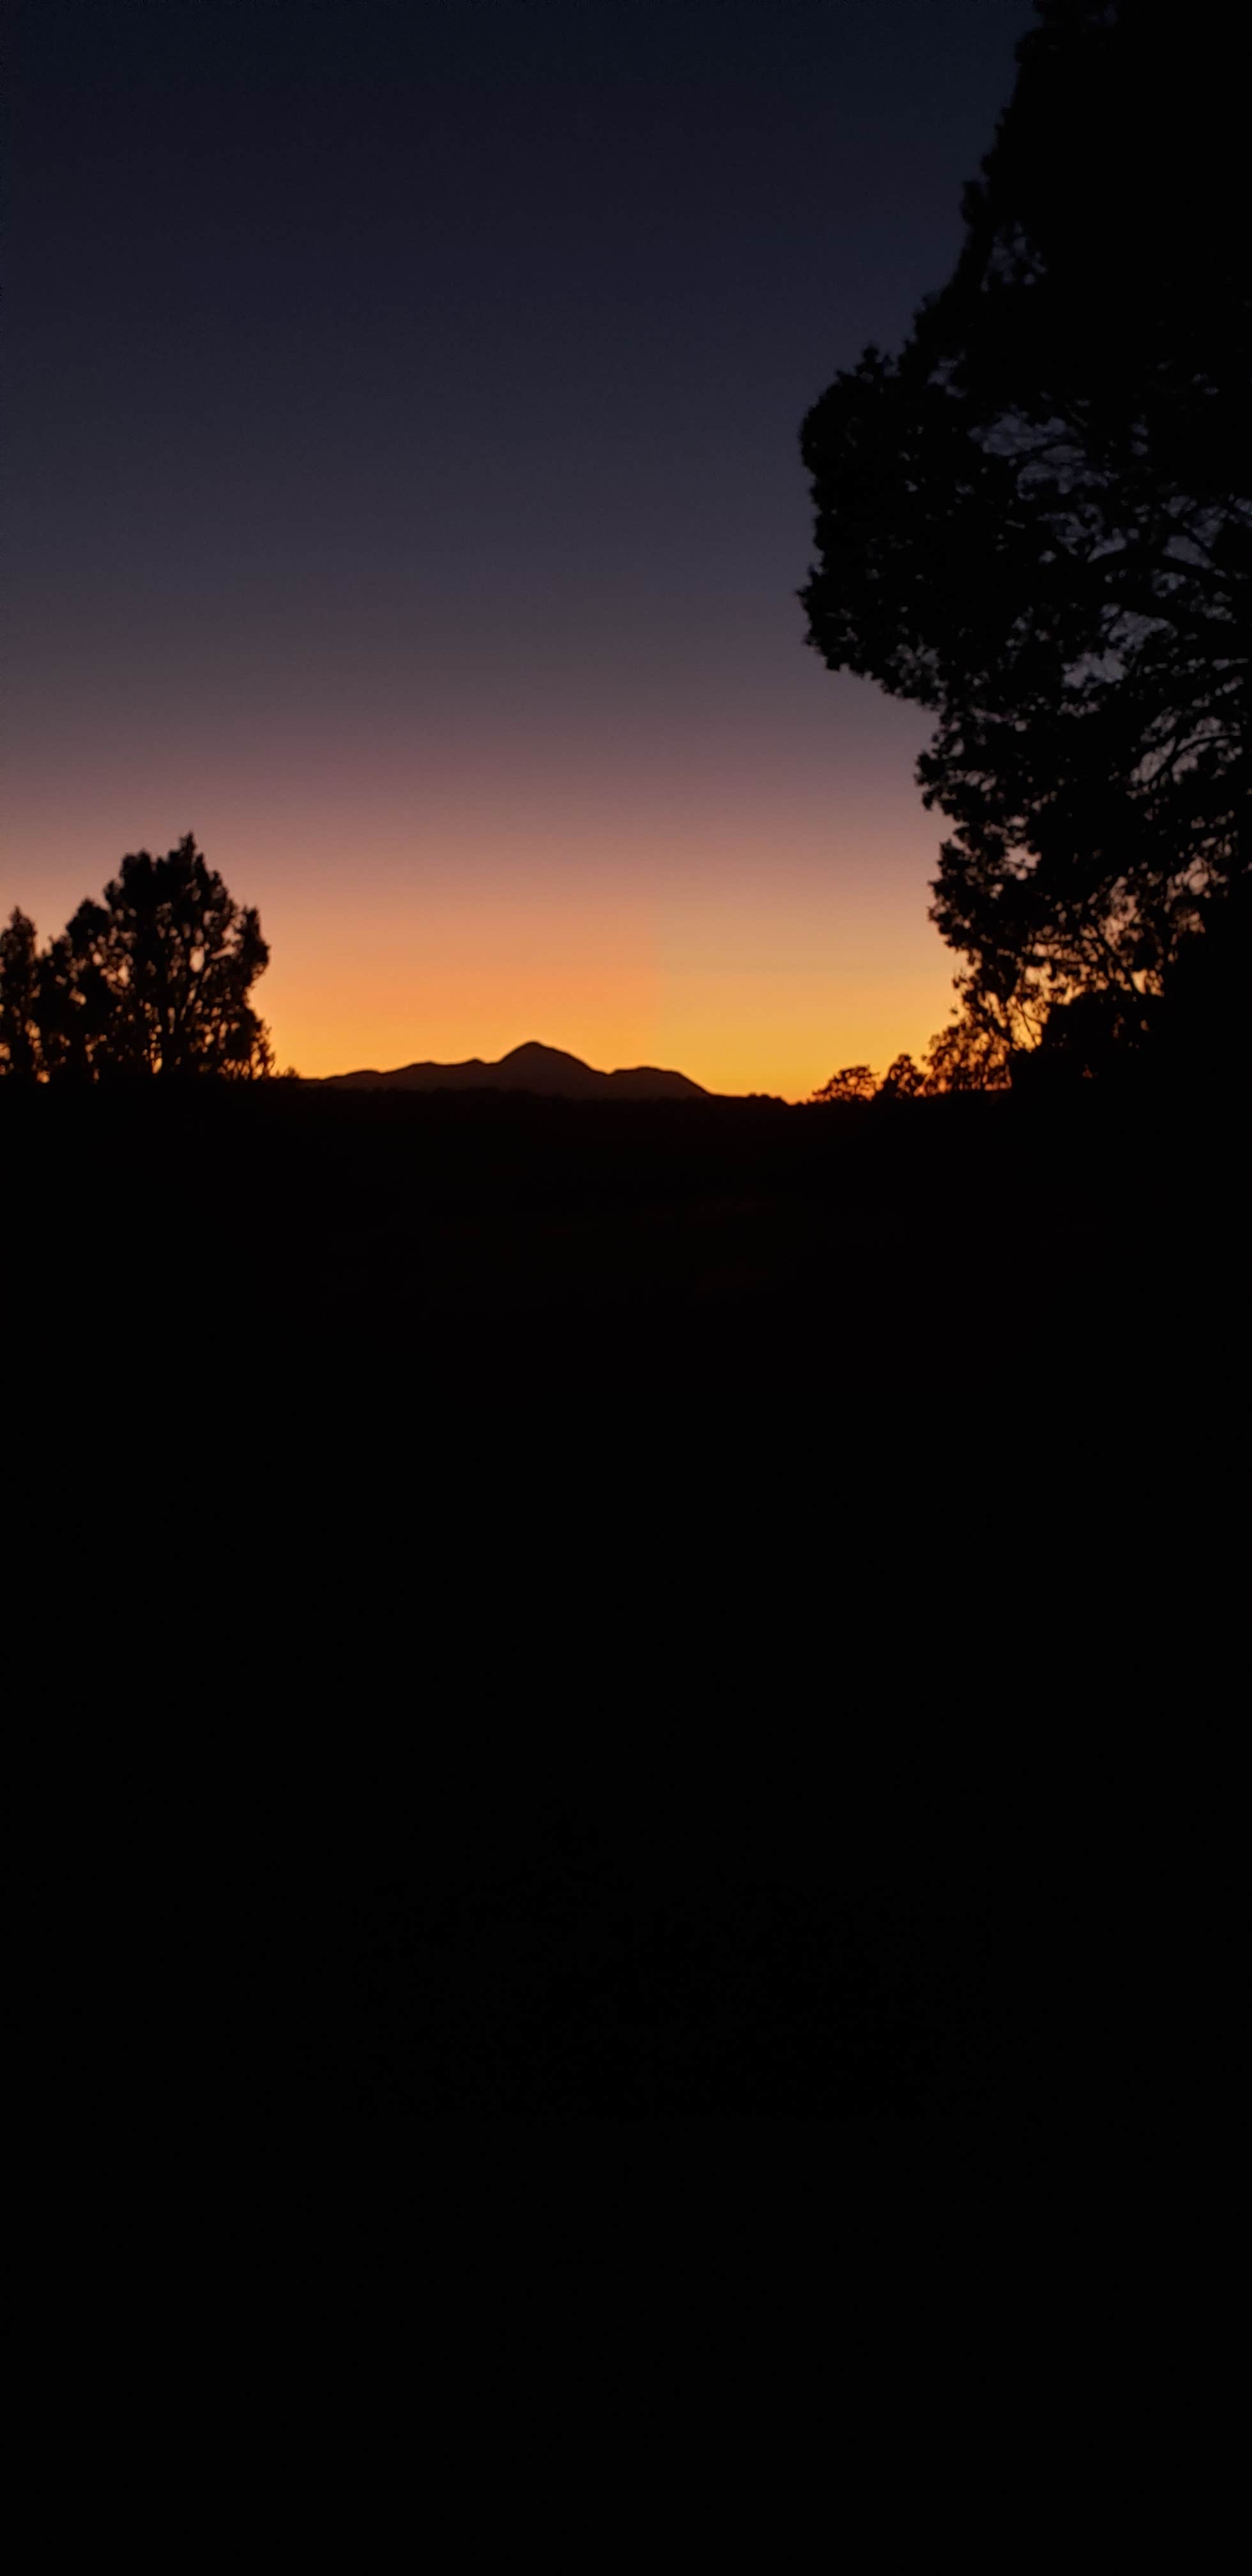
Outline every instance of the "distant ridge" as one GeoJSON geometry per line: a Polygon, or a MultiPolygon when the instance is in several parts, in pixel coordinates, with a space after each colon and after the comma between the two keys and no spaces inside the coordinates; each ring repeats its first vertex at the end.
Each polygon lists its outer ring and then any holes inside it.
{"type": "Polygon", "coordinates": [[[650,1099],[715,1097],[680,1072],[644,1066],[603,1073],[570,1054],[533,1041],[523,1043],[494,1063],[475,1058],[459,1064],[419,1062],[388,1071],[365,1069],[320,1079],[322,1087],[368,1090],[504,1090],[575,1099],[608,1098],[650,1099]]]}

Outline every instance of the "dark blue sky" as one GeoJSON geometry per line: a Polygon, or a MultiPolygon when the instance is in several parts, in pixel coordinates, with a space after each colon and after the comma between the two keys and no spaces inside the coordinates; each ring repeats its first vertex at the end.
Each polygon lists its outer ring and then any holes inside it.
{"type": "Polygon", "coordinates": [[[701,1079],[789,1091],[872,1046],[919,1044],[944,1013],[951,965],[924,921],[934,831],[909,780],[918,718],[826,673],[801,646],[809,509],[795,441],[805,406],[868,339],[891,345],[956,253],[959,200],[1008,94],[1024,0],[450,0],[436,7],[376,0],[30,0],[11,60],[6,585],[8,821],[0,888],[48,929],[132,847],[193,827],[236,890],[260,901],[276,955],[266,997],[281,1052],[312,1070],[400,1053],[491,1052],[531,1034],[607,1058],[666,1052],[701,1079]]]}

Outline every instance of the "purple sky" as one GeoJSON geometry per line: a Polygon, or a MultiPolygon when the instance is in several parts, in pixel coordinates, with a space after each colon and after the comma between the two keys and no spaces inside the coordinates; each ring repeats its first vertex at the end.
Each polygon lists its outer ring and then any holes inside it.
{"type": "Polygon", "coordinates": [[[796,434],[806,405],[868,339],[891,346],[956,254],[960,199],[1007,97],[1027,0],[439,0],[28,0],[11,64],[3,908],[20,901],[46,933],[134,847],[164,848],[190,827],[240,896],[259,903],[275,959],[261,994],[281,1059],[306,1070],[500,1051],[532,1036],[603,1062],[671,1061],[712,1086],[803,1093],[841,1062],[919,1048],[947,1013],[952,963],[925,919],[937,835],[910,779],[925,722],[858,683],[833,680],[801,645],[810,517],[796,434]]]}

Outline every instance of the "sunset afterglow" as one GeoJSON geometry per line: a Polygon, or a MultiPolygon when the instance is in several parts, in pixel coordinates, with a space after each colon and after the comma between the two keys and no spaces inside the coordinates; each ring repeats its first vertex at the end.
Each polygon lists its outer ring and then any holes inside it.
{"type": "Polygon", "coordinates": [[[681,10],[578,17],[548,42],[532,9],[373,15],[350,65],[310,23],[297,66],[259,13],[139,18],[32,61],[10,240],[11,466],[24,500],[8,574],[7,776],[0,910],[21,903],[45,937],[135,849],[165,850],[190,829],[240,900],[259,905],[273,963],[257,995],[280,1063],[311,1073],[498,1054],[532,1036],[605,1067],[659,1061],[712,1088],[803,1097],[840,1063],[918,1052],[949,1013],[953,962],[925,918],[938,836],[911,778],[926,719],[824,669],[802,645],[812,514],[796,441],[806,405],[867,337],[893,334],[958,240],[958,195],[1004,83],[1018,10],[995,29],[972,0],[901,55],[869,0],[846,10],[719,13],[716,60],[681,10]]]}

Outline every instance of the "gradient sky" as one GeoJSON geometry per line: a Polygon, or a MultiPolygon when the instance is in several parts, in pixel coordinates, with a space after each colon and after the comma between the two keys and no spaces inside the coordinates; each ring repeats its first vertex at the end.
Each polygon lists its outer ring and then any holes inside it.
{"type": "Polygon", "coordinates": [[[162,850],[191,828],[238,897],[259,904],[274,960],[258,994],[280,1060],[309,1073],[499,1053],[534,1037],[602,1064],[671,1063],[712,1088],[804,1095],[841,1063],[919,1050],[948,1014],[955,963],[925,918],[938,834],[911,779],[925,719],[824,668],[801,644],[811,516],[796,436],[806,406],[869,339],[891,346],[956,255],[960,188],[989,144],[1029,0],[102,0],[27,0],[10,54],[2,912],[20,901],[47,934],[136,847],[162,850]]]}

